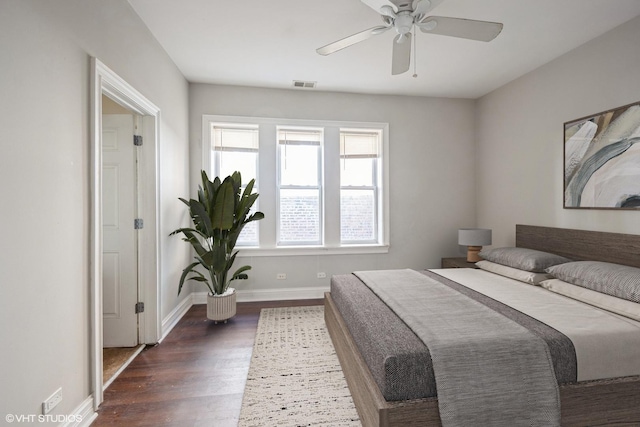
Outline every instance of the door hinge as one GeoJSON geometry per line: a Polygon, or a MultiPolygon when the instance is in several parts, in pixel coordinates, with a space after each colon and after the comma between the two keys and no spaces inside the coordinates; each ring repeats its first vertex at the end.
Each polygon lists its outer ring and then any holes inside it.
{"type": "Polygon", "coordinates": [[[139,229],[143,229],[144,224],[143,223],[143,219],[139,218],[135,218],[137,219],[134,219],[134,229],[138,230],[139,229]]]}
{"type": "Polygon", "coordinates": [[[144,302],[137,302],[135,305],[135,313],[138,314],[144,312],[144,302]]]}
{"type": "Polygon", "coordinates": [[[142,146],[143,144],[143,139],[142,135],[134,135],[133,137],[133,141],[135,146],[142,146]]]}

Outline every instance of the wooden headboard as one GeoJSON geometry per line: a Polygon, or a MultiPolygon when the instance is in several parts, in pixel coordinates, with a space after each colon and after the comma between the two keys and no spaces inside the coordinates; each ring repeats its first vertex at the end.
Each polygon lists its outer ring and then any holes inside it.
{"type": "Polygon", "coordinates": [[[640,235],[613,233],[559,228],[525,225],[516,225],[516,246],[554,253],[575,260],[592,260],[616,263],[640,268],[640,235]]]}

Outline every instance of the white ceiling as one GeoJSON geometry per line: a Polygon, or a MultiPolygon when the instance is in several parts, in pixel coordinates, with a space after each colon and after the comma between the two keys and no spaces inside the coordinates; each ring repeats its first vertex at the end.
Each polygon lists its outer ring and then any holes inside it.
{"type": "Polygon", "coordinates": [[[413,60],[409,73],[391,76],[391,52],[394,33],[390,31],[326,57],[316,54],[315,49],[334,41],[382,23],[380,16],[359,0],[128,0],[189,82],[281,88],[292,88],[292,80],[316,81],[317,89],[297,89],[347,92],[477,98],[542,65],[640,14],[640,0],[446,0],[432,11],[433,15],[502,22],[505,28],[494,41],[487,43],[416,32],[417,59],[415,63],[418,76],[413,78],[413,60]]]}

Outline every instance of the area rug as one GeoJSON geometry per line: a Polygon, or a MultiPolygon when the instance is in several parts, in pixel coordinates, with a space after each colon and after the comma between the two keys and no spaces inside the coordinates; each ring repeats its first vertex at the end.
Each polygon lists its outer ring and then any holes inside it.
{"type": "Polygon", "coordinates": [[[361,426],[360,422],[336,354],[324,322],[324,311],[323,306],[264,308],[260,316],[238,425],[242,427],[269,426],[361,426]]]}

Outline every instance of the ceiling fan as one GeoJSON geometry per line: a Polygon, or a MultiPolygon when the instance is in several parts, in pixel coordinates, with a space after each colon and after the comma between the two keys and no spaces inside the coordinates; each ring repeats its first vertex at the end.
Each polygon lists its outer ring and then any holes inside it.
{"type": "Polygon", "coordinates": [[[427,16],[428,12],[445,0],[394,0],[394,4],[389,0],[360,0],[365,4],[373,9],[381,15],[384,25],[373,27],[324,46],[316,50],[319,55],[328,55],[377,35],[381,34],[393,28],[397,34],[394,40],[392,55],[392,75],[403,74],[409,69],[411,52],[412,36],[411,32],[414,26],[418,27],[422,32],[488,42],[494,39],[502,30],[503,24],[499,23],[457,18],[434,16],[427,16]]]}

